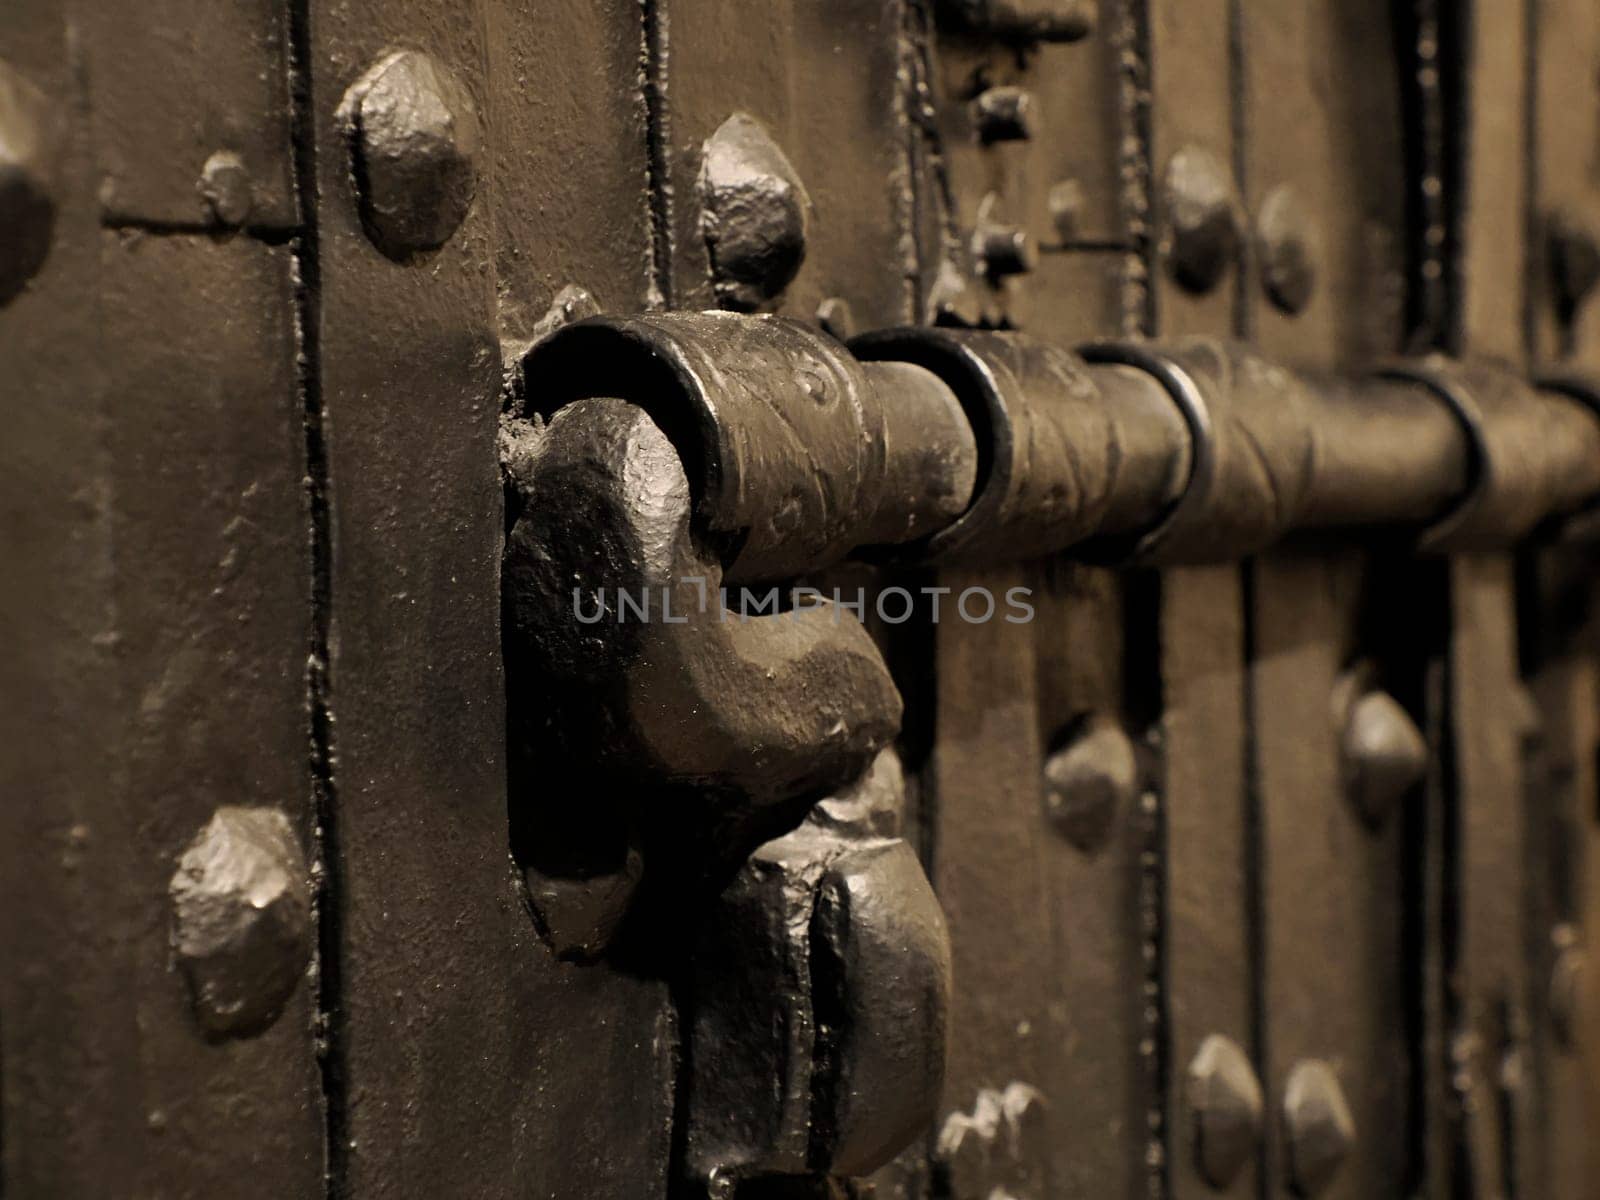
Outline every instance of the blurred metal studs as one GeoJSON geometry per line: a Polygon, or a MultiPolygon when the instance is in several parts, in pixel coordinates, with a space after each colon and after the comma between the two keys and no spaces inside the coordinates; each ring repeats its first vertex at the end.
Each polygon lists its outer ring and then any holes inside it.
{"type": "Polygon", "coordinates": [[[1189,1065],[1186,1096],[1195,1122],[1197,1167],[1208,1184],[1219,1190],[1229,1187],[1246,1163],[1253,1158],[1259,1140],[1264,1101],[1258,1079],[1246,1055],[1234,1041],[1220,1034],[1212,1034],[1204,1040],[1189,1065]]]}
{"type": "Polygon", "coordinates": [[[1296,1064],[1290,1072],[1284,1094],[1284,1114],[1288,1153],[1289,1183],[1302,1197],[1314,1197],[1320,1194],[1335,1177],[1354,1144],[1356,1133],[1353,1117],[1336,1074],[1328,1064],[1319,1060],[1305,1060],[1296,1064]]]}

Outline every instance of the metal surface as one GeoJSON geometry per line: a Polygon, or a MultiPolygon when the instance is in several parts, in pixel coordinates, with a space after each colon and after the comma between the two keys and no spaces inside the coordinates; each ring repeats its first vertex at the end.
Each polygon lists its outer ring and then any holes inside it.
{"type": "Polygon", "coordinates": [[[951,990],[949,944],[943,916],[911,847],[899,837],[904,800],[900,764],[887,750],[858,786],[818,804],[801,828],[758,848],[718,900],[692,950],[685,1084],[686,1167],[715,1193],[730,1192],[740,1179],[771,1176],[864,1175],[886,1164],[933,1119],[943,1077],[946,1010],[951,990]]]}
{"type": "Polygon", "coordinates": [[[6,541],[0,829],[0,1189],[6,1196],[565,1197],[628,1200],[1042,1200],[1047,1196],[1588,1198],[1597,1164],[1600,679],[1593,548],[1600,497],[1600,193],[1594,172],[1600,15],[1585,0],[848,0],[252,1],[216,10],[21,0],[0,10],[0,353],[6,541]]]}

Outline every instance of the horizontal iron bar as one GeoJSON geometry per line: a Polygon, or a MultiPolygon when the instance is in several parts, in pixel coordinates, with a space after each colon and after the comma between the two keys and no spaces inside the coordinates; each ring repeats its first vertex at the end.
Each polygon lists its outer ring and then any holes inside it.
{"type": "Polygon", "coordinates": [[[1076,353],[1015,333],[911,327],[869,334],[844,347],[796,321],[725,314],[661,314],[580,321],[534,347],[522,362],[528,406],[545,417],[577,398],[609,395],[639,404],[661,427],[683,458],[706,536],[719,544],[730,583],[785,579],[853,557],[976,562],[1066,553],[1103,561],[1216,561],[1250,555],[1299,528],[1390,528],[1415,538],[1419,548],[1445,551],[1513,543],[1600,498],[1600,401],[1584,380],[1538,387],[1503,369],[1432,358],[1402,362],[1367,376],[1319,376],[1288,370],[1244,346],[1211,340],[1093,344],[1076,353]]]}

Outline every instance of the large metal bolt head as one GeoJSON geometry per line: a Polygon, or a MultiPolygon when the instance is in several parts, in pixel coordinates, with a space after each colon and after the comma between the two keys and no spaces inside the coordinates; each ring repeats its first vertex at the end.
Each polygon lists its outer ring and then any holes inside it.
{"type": "Polygon", "coordinates": [[[1139,784],[1138,766],[1131,740],[1114,719],[1096,714],[1085,719],[1069,736],[1067,743],[1048,757],[1043,771],[1046,814],[1059,833],[1084,853],[1095,853],[1106,843],[1118,813],[1126,811],[1136,796],[1139,784]]]}
{"type": "Polygon", "coordinates": [[[1289,1183],[1300,1196],[1313,1197],[1321,1193],[1337,1174],[1354,1143],[1356,1132],[1353,1118],[1336,1073],[1327,1063],[1317,1060],[1306,1060],[1295,1065],[1290,1073],[1284,1095],[1284,1117],[1287,1142],[1289,1183]]]}
{"type": "Polygon", "coordinates": [[[15,297],[42,266],[49,253],[56,211],[54,196],[56,165],[57,125],[45,95],[0,60],[0,232],[0,305],[15,297]]]}
{"type": "Polygon", "coordinates": [[[1310,302],[1315,290],[1319,252],[1317,235],[1296,192],[1287,185],[1280,185],[1269,192],[1262,204],[1257,221],[1258,242],[1262,285],[1272,303],[1283,312],[1293,315],[1303,312],[1310,302]]]}
{"type": "Polygon", "coordinates": [[[1233,183],[1229,169],[1216,155],[1198,146],[1186,146],[1178,150],[1167,163],[1163,190],[1168,228],[1167,263],[1174,280],[1189,292],[1204,293],[1212,290],[1239,256],[1240,234],[1233,183]]]}
{"type": "Polygon", "coordinates": [[[1245,1164],[1253,1158],[1259,1139],[1264,1102],[1260,1085],[1247,1056],[1235,1042],[1221,1034],[1212,1034],[1203,1041],[1188,1067],[1186,1089],[1187,1101],[1193,1117],[1196,1141],[1196,1164],[1204,1180],[1214,1188],[1225,1189],[1235,1180],[1245,1164]]]}
{"type": "Polygon", "coordinates": [[[362,219],[368,235],[381,252],[398,262],[443,245],[458,229],[474,199],[478,125],[469,95],[425,53],[399,50],[377,63],[347,90],[340,112],[351,132],[362,219]]]}
{"type": "Polygon", "coordinates": [[[305,971],[311,949],[309,881],[304,859],[286,815],[276,809],[221,806],[184,851],[168,888],[173,912],[172,942],[177,962],[188,984],[197,1018],[209,1034],[242,1035],[257,1032],[275,1019],[305,971]]]}
{"type": "Polygon", "coordinates": [[[1388,693],[1373,689],[1357,696],[1348,706],[1341,735],[1341,755],[1344,783],[1348,797],[1369,824],[1379,826],[1385,822],[1397,803],[1422,780],[1427,771],[1428,751],[1425,739],[1407,711],[1388,693]]]}
{"type": "Polygon", "coordinates": [[[705,144],[700,180],[702,233],[706,243],[717,302],[724,309],[754,312],[779,296],[797,274],[805,259],[811,202],[795,168],[761,124],[748,114],[736,113],[726,119],[705,144]]]}

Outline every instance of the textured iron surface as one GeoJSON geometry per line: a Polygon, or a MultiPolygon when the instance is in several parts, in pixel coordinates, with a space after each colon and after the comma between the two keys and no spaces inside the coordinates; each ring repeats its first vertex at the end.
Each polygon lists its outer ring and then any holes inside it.
{"type": "Polygon", "coordinates": [[[1594,168],[1600,16],[1586,0],[445,0],[254,0],[219,8],[23,0],[0,8],[0,508],[6,522],[0,672],[0,1193],[7,1196],[574,1197],[627,1200],[1043,1200],[1044,1196],[1588,1198],[1597,1164],[1600,703],[1593,552],[1600,478],[1600,193],[1594,168]],[[572,588],[665,588],[657,622],[584,622],[572,588]],[[783,611],[728,625],[694,612],[720,582],[782,597],[783,611]],[[1033,619],[972,621],[956,601],[971,589],[1027,595],[1033,619]],[[814,584],[861,606],[798,603],[814,584]]]}

